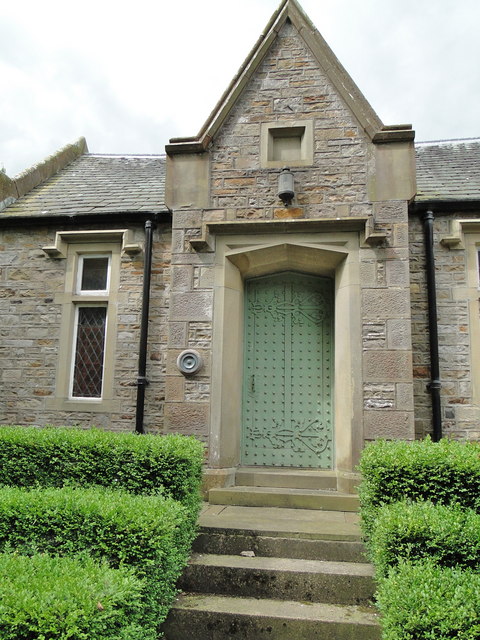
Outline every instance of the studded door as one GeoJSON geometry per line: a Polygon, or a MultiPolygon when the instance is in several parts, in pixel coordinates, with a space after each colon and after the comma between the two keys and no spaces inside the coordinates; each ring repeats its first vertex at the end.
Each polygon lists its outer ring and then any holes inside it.
{"type": "Polygon", "coordinates": [[[330,279],[287,272],[246,281],[245,295],[245,356],[243,402],[242,462],[246,465],[328,468],[332,467],[333,448],[332,431],[332,323],[333,292],[330,279]]]}

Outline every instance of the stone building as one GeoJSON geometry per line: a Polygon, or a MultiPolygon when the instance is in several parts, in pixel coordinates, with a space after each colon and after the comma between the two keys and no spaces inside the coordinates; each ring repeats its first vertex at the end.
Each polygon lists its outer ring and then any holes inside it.
{"type": "Polygon", "coordinates": [[[478,302],[480,229],[480,140],[415,145],[411,125],[384,126],[295,0],[284,0],[196,138],[172,139],[163,156],[108,156],[89,153],[83,138],[13,179],[0,173],[0,299],[1,423],[98,426],[103,428],[193,434],[208,444],[207,476],[212,484],[233,483],[239,466],[320,469],[335,477],[338,488],[351,489],[351,476],[365,442],[379,437],[411,439],[429,434],[477,439],[480,431],[480,327],[478,302]]]}

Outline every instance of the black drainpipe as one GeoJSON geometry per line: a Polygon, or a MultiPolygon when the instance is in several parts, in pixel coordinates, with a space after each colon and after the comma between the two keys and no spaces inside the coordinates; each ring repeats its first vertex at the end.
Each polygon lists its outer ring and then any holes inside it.
{"type": "Polygon", "coordinates": [[[147,346],[150,298],[150,291],[152,252],[153,223],[150,219],[145,222],[145,249],[142,302],[142,311],[140,333],[139,356],[138,366],[137,389],[136,419],[135,432],[144,434],[144,415],[145,387],[149,384],[146,374],[147,346]]]}
{"type": "Polygon", "coordinates": [[[440,396],[441,383],[440,377],[438,331],[435,272],[433,228],[434,215],[432,211],[428,210],[424,216],[424,230],[426,257],[426,268],[428,303],[429,333],[430,349],[430,383],[426,386],[431,395],[432,407],[432,418],[433,434],[432,438],[434,442],[438,442],[442,437],[441,401],[440,396]]]}

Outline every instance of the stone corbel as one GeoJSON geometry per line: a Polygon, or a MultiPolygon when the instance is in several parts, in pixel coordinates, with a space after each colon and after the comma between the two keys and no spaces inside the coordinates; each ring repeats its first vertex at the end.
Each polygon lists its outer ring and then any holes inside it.
{"type": "Polygon", "coordinates": [[[365,223],[365,233],[364,242],[370,246],[374,247],[379,246],[385,243],[387,238],[387,234],[383,231],[375,231],[375,226],[373,217],[369,216],[365,223]]]}
{"type": "Polygon", "coordinates": [[[115,229],[117,230],[73,231],[57,231],[54,244],[49,246],[42,247],[42,250],[51,258],[61,259],[67,256],[68,245],[71,243],[78,243],[103,242],[107,243],[116,242],[121,242],[122,248],[121,247],[122,254],[125,254],[132,258],[136,256],[143,251],[143,243],[138,243],[133,241],[133,232],[129,229],[115,229]]]}
{"type": "Polygon", "coordinates": [[[440,240],[440,244],[451,249],[465,249],[464,234],[466,232],[473,232],[480,233],[480,219],[461,219],[459,220],[452,220],[450,224],[450,234],[447,236],[443,236],[440,240]]]}
{"type": "Polygon", "coordinates": [[[440,239],[440,244],[451,249],[464,249],[463,237],[463,233],[460,221],[456,220],[452,220],[450,223],[450,235],[444,236],[440,239]]]}
{"type": "Polygon", "coordinates": [[[195,251],[200,252],[214,252],[214,240],[209,230],[207,223],[202,223],[201,234],[198,236],[191,237],[189,241],[191,246],[195,251]]]}

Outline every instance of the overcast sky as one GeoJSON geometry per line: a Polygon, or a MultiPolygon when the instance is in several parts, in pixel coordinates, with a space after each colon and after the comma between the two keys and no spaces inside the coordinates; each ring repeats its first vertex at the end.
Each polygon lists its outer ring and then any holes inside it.
{"type": "MultiPolygon", "coordinates": [[[[90,151],[96,153],[162,153],[170,137],[196,134],[278,6],[280,0],[88,0],[72,3],[62,0],[17,0],[2,4],[0,15],[0,163],[11,177],[80,136],[85,136],[90,151]]],[[[480,137],[480,69],[480,0],[302,0],[302,6],[385,124],[413,123],[418,140],[480,137]]]]}

